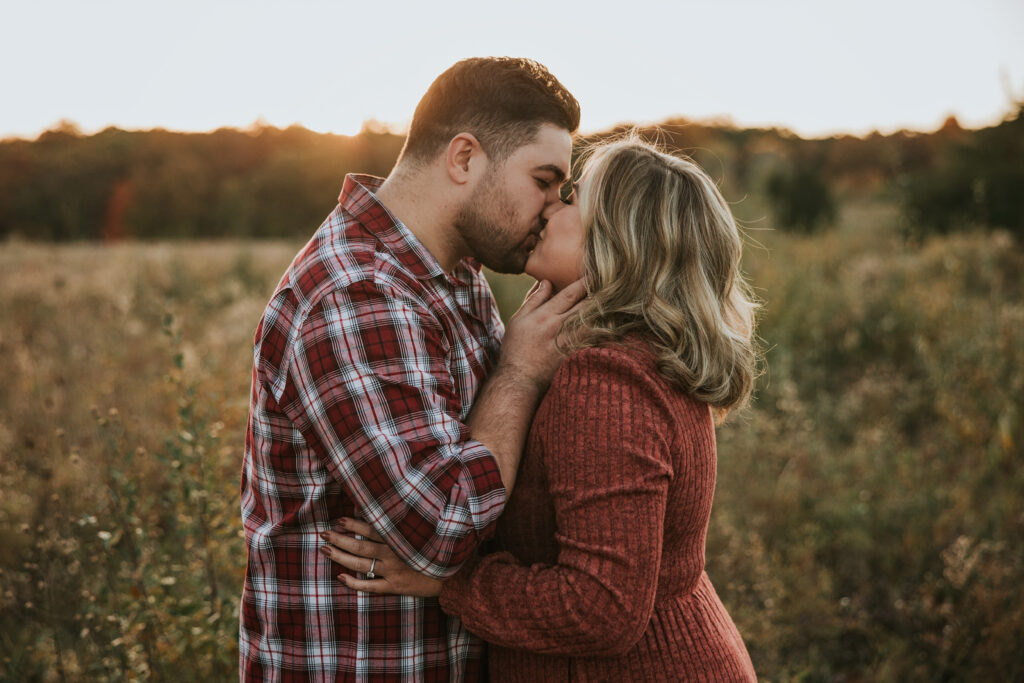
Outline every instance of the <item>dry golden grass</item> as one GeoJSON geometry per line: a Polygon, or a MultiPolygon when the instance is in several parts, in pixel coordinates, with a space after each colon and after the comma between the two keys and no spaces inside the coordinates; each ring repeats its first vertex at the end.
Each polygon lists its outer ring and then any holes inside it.
{"type": "MultiPolygon", "coordinates": [[[[1022,680],[1024,671],[1016,650],[1024,639],[1024,470],[1021,466],[1024,343],[1021,246],[1001,234],[949,237],[914,246],[897,239],[891,211],[855,206],[830,233],[808,238],[751,230],[764,247],[748,249],[747,268],[766,305],[760,330],[770,349],[754,407],[719,429],[720,465],[718,491],[708,544],[708,569],[766,680],[1022,680]]],[[[238,481],[249,385],[251,337],[266,300],[299,243],[194,243],[55,246],[12,242],[0,246],[0,606],[0,680],[225,680],[236,676],[237,606],[244,560],[238,509],[238,481]]],[[[522,278],[495,278],[497,295],[507,315],[528,284],[522,278]]]]}

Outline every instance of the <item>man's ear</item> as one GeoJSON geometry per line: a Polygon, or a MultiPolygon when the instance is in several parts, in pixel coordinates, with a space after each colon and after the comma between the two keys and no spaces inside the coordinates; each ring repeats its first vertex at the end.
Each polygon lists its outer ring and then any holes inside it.
{"type": "Polygon", "coordinates": [[[445,162],[447,172],[452,181],[461,185],[472,181],[485,170],[488,164],[488,159],[476,137],[470,133],[463,132],[452,138],[446,149],[445,162]]]}

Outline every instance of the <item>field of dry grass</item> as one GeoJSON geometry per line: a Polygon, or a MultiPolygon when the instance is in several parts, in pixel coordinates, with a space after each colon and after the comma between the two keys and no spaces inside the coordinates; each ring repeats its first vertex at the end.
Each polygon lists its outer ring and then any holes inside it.
{"type": "MultiPolygon", "coordinates": [[[[708,571],[745,637],[764,680],[1022,680],[1024,669],[1017,650],[1024,639],[1024,470],[1022,466],[1024,374],[1024,250],[1004,234],[959,236],[909,246],[896,237],[891,213],[866,209],[845,213],[838,228],[814,238],[751,230],[763,247],[748,249],[747,268],[765,303],[761,332],[769,348],[766,371],[753,408],[719,429],[720,477],[708,547],[708,571]]],[[[0,246],[0,601],[0,680],[230,680],[236,672],[236,613],[245,553],[239,536],[238,483],[249,380],[251,336],[265,302],[298,243],[176,243],[57,246],[10,241],[0,246]]],[[[495,286],[506,313],[528,283],[503,277],[495,286]]]]}

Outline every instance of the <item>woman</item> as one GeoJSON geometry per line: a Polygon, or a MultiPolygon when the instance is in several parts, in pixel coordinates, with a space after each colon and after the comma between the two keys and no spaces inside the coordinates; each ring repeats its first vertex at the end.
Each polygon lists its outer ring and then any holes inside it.
{"type": "Polygon", "coordinates": [[[345,519],[345,530],[366,537],[365,541],[330,532],[324,552],[348,569],[372,573],[364,580],[343,573],[339,579],[357,590],[439,597],[441,606],[492,645],[488,654],[493,681],[599,680],[756,680],[747,649],[704,571],[705,538],[712,504],[716,466],[714,420],[747,401],[755,377],[754,310],[740,271],[741,239],[728,207],[710,178],[691,161],[667,155],[634,138],[598,146],[585,166],[577,200],[548,210],[545,230],[527,265],[527,273],[561,287],[582,276],[590,296],[562,329],[568,354],[535,416],[517,485],[497,528],[499,551],[474,559],[444,583],[416,574],[375,539],[369,525],[345,519]]]}

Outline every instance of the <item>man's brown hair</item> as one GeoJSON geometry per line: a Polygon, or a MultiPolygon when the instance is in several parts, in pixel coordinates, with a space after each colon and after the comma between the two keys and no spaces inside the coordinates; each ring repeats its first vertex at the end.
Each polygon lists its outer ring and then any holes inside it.
{"type": "Polygon", "coordinates": [[[464,132],[473,133],[492,162],[500,163],[518,148],[532,142],[542,124],[549,123],[573,133],[579,127],[580,109],[577,100],[543,65],[530,59],[505,57],[468,58],[459,61],[436,78],[416,107],[401,157],[415,163],[431,160],[444,149],[455,135],[464,132]]]}

